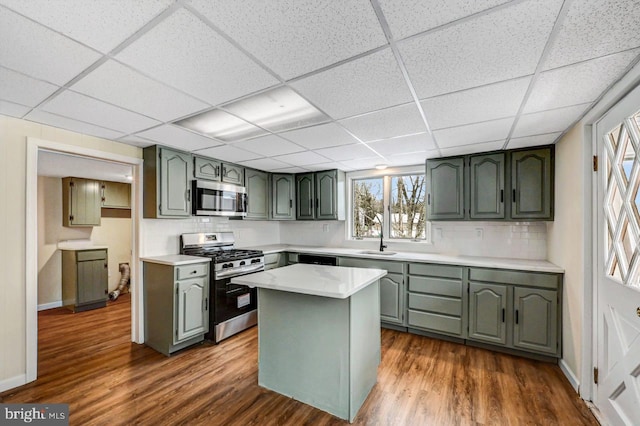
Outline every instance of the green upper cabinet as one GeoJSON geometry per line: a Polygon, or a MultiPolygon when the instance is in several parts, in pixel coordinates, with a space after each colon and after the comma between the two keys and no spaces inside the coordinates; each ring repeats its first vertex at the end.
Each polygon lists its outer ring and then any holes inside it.
{"type": "Polygon", "coordinates": [[[190,207],[191,199],[190,182],[192,174],[192,159],[190,154],[156,146],[144,148],[144,203],[143,214],[145,218],[176,217],[190,217],[190,207]]]}
{"type": "Polygon", "coordinates": [[[427,186],[427,215],[430,220],[455,220],[464,219],[465,215],[464,208],[464,157],[457,157],[451,158],[428,160],[426,164],[427,186]]]}
{"type": "Polygon", "coordinates": [[[131,209],[131,185],[127,183],[105,181],[101,182],[102,198],[102,207],[106,208],[131,209]]]}
{"type": "Polygon", "coordinates": [[[202,179],[214,181],[221,181],[221,172],[222,164],[220,161],[204,157],[194,156],[194,177],[197,179],[202,179]]]}
{"type": "Polygon", "coordinates": [[[511,157],[511,219],[532,219],[553,220],[553,161],[551,147],[542,149],[512,152],[511,157]]]}
{"type": "Polygon", "coordinates": [[[63,226],[69,227],[82,226],[99,226],[101,222],[101,200],[102,200],[100,183],[97,181],[79,178],[62,178],[63,206],[63,226]]]}
{"type": "Polygon", "coordinates": [[[315,210],[314,206],[315,200],[315,173],[307,173],[305,174],[300,174],[296,175],[296,187],[297,213],[296,218],[299,220],[308,220],[315,219],[315,210]]]}
{"type": "Polygon", "coordinates": [[[223,163],[222,166],[221,178],[222,182],[243,186],[244,184],[244,168],[240,166],[226,163],[223,163]]]}
{"type": "Polygon", "coordinates": [[[471,156],[469,161],[470,175],[470,217],[473,219],[505,219],[504,198],[505,170],[505,153],[497,153],[495,154],[477,155],[471,156]]]}
{"type": "Polygon", "coordinates": [[[290,174],[271,174],[271,181],[272,194],[271,203],[271,219],[278,220],[295,220],[296,217],[294,205],[295,193],[295,188],[294,175],[290,174]]]}
{"type": "Polygon", "coordinates": [[[248,201],[247,206],[247,213],[245,219],[268,220],[269,192],[269,178],[266,172],[250,169],[245,169],[245,178],[248,201]]]}

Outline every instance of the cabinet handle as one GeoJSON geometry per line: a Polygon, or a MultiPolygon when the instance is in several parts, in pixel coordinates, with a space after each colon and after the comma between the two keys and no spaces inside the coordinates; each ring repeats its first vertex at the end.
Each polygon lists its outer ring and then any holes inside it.
{"type": "Polygon", "coordinates": [[[516,200],[516,191],[514,188],[512,191],[512,200],[515,204],[516,200]]]}
{"type": "Polygon", "coordinates": [[[429,205],[431,204],[430,200],[431,196],[431,194],[428,194],[428,199],[427,204],[429,205]]]}
{"type": "Polygon", "coordinates": [[[215,170],[216,176],[216,177],[220,176],[220,166],[216,166],[215,170]]]}
{"type": "Polygon", "coordinates": [[[518,324],[519,322],[519,312],[517,309],[515,312],[515,323],[518,324]]]}
{"type": "Polygon", "coordinates": [[[500,202],[503,203],[504,201],[504,190],[501,190],[500,193],[500,202]]]}
{"type": "Polygon", "coordinates": [[[313,208],[313,201],[311,198],[309,201],[309,210],[311,211],[313,208]]]}
{"type": "Polygon", "coordinates": [[[195,270],[190,273],[192,274],[197,274],[197,270],[195,270]]]}
{"type": "Polygon", "coordinates": [[[108,266],[108,265],[106,262],[104,265],[104,268],[107,268],[108,266]]]}
{"type": "Polygon", "coordinates": [[[190,202],[191,202],[191,191],[189,188],[187,191],[187,201],[190,202]]]}
{"type": "Polygon", "coordinates": [[[205,311],[208,310],[208,298],[205,298],[205,311]]]}
{"type": "Polygon", "coordinates": [[[293,202],[291,198],[290,201],[290,209],[293,208],[293,202]]]}
{"type": "Polygon", "coordinates": [[[505,320],[505,317],[506,313],[504,307],[502,310],[502,321],[504,324],[505,320]]]}

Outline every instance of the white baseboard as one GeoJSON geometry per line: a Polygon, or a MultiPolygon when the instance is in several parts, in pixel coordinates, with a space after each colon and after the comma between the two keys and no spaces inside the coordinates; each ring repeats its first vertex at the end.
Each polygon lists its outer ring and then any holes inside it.
{"type": "Polygon", "coordinates": [[[27,383],[26,374],[22,374],[11,378],[0,380],[0,393],[23,385],[27,383]]]}
{"type": "Polygon", "coordinates": [[[579,393],[579,381],[574,372],[572,371],[564,360],[565,359],[560,359],[559,363],[559,367],[560,367],[563,373],[570,383],[576,392],[577,393],[579,393]]]}
{"type": "Polygon", "coordinates": [[[62,307],[63,306],[62,301],[58,301],[54,302],[48,303],[38,305],[37,308],[38,311],[46,310],[55,308],[62,307]]]}

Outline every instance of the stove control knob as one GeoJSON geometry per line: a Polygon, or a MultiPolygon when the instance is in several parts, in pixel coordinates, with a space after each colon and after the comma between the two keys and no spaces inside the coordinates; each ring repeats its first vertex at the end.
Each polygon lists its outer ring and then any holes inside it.
{"type": "Polygon", "coordinates": [[[245,261],[240,261],[239,265],[241,266],[245,265],[245,261]]]}
{"type": "Polygon", "coordinates": [[[222,268],[225,269],[232,267],[233,267],[233,264],[231,263],[226,263],[222,265],[222,268]]]}
{"type": "Polygon", "coordinates": [[[252,264],[259,263],[260,263],[260,259],[258,258],[254,259],[253,258],[251,262],[252,264]]]}

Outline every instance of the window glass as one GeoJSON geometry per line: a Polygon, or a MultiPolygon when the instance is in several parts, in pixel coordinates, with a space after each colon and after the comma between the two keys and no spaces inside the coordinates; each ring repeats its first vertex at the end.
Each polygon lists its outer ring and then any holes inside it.
{"type": "Polygon", "coordinates": [[[412,175],[391,176],[391,198],[390,202],[391,218],[391,226],[390,233],[392,238],[405,239],[423,239],[426,237],[425,228],[425,178],[424,174],[412,174],[412,175]]]}
{"type": "Polygon", "coordinates": [[[383,178],[373,178],[369,179],[353,179],[353,237],[359,238],[366,237],[375,237],[380,235],[384,218],[383,211],[383,178]]]}

